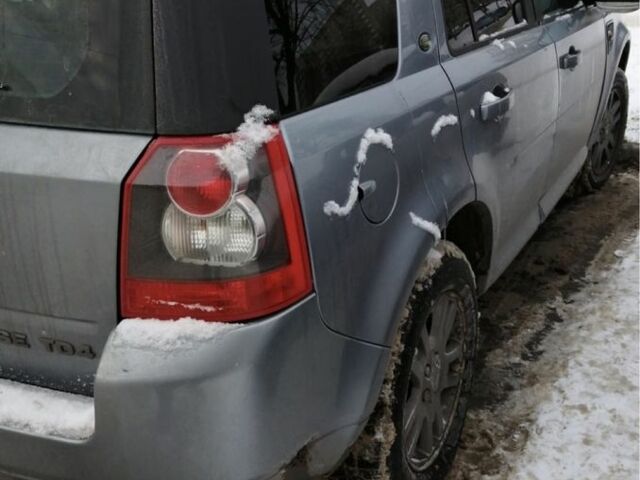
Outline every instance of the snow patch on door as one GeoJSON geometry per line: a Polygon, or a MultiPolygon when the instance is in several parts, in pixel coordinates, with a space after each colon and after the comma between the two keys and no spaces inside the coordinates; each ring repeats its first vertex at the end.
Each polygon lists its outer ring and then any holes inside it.
{"type": "Polygon", "coordinates": [[[449,115],[444,115],[439,117],[436,121],[431,131],[431,135],[434,141],[442,129],[448,126],[453,126],[458,124],[458,116],[451,114],[447,114],[449,115]]]}

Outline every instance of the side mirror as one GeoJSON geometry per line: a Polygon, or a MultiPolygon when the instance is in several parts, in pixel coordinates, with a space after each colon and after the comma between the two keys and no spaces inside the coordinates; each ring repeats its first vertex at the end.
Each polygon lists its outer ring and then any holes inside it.
{"type": "Polygon", "coordinates": [[[593,0],[588,3],[595,4],[595,6],[607,12],[614,13],[627,13],[636,11],[640,9],[640,2],[636,0],[637,1],[617,0],[593,0]]]}

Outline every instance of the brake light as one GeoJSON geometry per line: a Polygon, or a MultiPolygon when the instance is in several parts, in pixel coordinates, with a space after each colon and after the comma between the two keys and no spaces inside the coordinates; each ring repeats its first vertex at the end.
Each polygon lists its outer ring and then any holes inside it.
{"type": "Polygon", "coordinates": [[[282,136],[278,133],[248,161],[246,168],[228,168],[217,153],[232,139],[229,135],[181,138],[162,137],[154,140],[126,180],[124,187],[121,238],[121,314],[126,317],[172,319],[187,316],[214,321],[240,321],[257,318],[285,308],[310,293],[313,287],[301,214],[288,156],[282,136]]]}
{"type": "Polygon", "coordinates": [[[167,176],[166,180],[168,193],[174,204],[189,216],[205,217],[214,215],[223,209],[231,200],[239,182],[232,173],[228,172],[214,151],[199,149],[185,149],[178,152],[172,160],[167,169],[167,176]]]}

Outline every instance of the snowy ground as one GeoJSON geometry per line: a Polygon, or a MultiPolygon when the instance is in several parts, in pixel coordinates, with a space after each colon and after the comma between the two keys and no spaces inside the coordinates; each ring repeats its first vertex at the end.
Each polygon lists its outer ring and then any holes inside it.
{"type": "Polygon", "coordinates": [[[621,16],[631,31],[632,41],[630,60],[627,69],[627,74],[629,86],[630,100],[628,123],[626,138],[628,141],[638,143],[640,140],[640,15],[637,11],[634,15],[621,16]]]}
{"type": "Polygon", "coordinates": [[[546,360],[565,364],[565,373],[552,383],[543,382],[524,390],[520,394],[541,401],[530,426],[530,435],[523,453],[515,462],[512,477],[517,478],[534,479],[638,478],[638,317],[638,235],[613,254],[622,258],[616,265],[603,270],[596,269],[587,276],[587,285],[567,303],[560,299],[556,307],[559,315],[566,321],[543,346],[549,352],[546,360]]]}
{"type": "Polygon", "coordinates": [[[481,300],[481,340],[474,395],[451,479],[568,480],[580,479],[635,480],[639,476],[638,459],[638,376],[639,325],[638,306],[639,277],[638,262],[638,145],[631,149],[634,162],[624,164],[601,192],[562,203],[495,286],[481,300]]]}
{"type": "Polygon", "coordinates": [[[460,448],[450,479],[551,480],[634,480],[639,478],[639,376],[639,330],[638,142],[640,134],[640,14],[625,17],[634,37],[630,62],[627,72],[631,98],[626,143],[616,173],[601,192],[577,199],[563,201],[500,280],[481,300],[481,340],[475,390],[460,448]]]}

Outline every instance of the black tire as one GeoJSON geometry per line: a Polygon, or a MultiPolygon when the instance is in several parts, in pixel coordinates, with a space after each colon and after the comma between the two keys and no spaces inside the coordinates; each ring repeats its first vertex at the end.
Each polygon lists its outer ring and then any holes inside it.
{"type": "Polygon", "coordinates": [[[345,464],[331,479],[435,480],[444,478],[451,467],[463,427],[472,382],[473,368],[476,352],[478,313],[475,282],[472,270],[463,253],[451,243],[442,241],[432,252],[415,284],[394,346],[381,397],[368,425],[345,464]],[[434,398],[439,385],[448,379],[457,384],[439,392],[440,399],[453,399],[447,410],[442,402],[442,418],[447,420],[438,441],[439,448],[434,447],[425,464],[417,466],[410,454],[408,438],[413,437],[425,444],[421,436],[410,435],[414,430],[405,430],[404,426],[408,421],[407,415],[415,393],[422,390],[424,381],[426,390],[418,395],[433,417],[435,409],[424,397],[434,398]],[[445,326],[442,304],[456,308],[451,333],[444,342],[441,356],[431,338],[438,335],[437,326],[445,326]],[[416,371],[423,360],[434,369],[418,383],[416,371]],[[458,345],[461,353],[456,365],[451,360],[458,345]],[[426,355],[424,344],[431,345],[431,355],[426,355]],[[445,362],[448,366],[447,373],[443,375],[445,362]],[[436,359],[439,371],[435,371],[436,359]],[[429,341],[424,342],[425,334],[429,341]]]}
{"type": "Polygon", "coordinates": [[[627,121],[629,95],[627,79],[624,70],[617,69],[611,91],[607,99],[606,108],[600,121],[596,131],[597,138],[590,151],[580,176],[582,187],[588,192],[601,188],[609,178],[614,168],[624,137],[627,121]]]}

